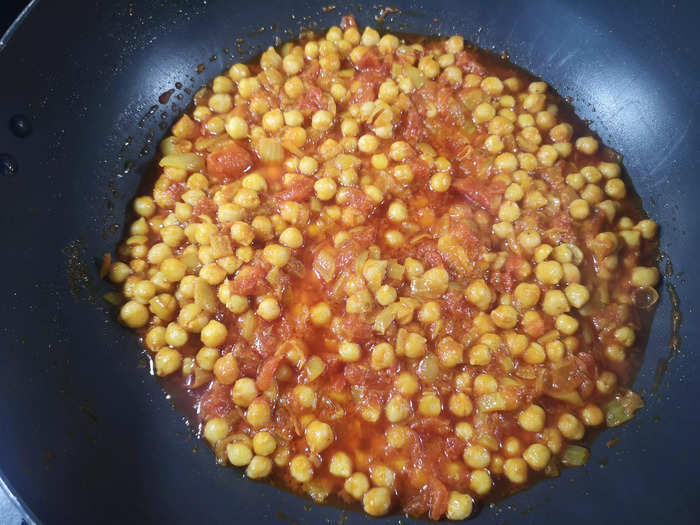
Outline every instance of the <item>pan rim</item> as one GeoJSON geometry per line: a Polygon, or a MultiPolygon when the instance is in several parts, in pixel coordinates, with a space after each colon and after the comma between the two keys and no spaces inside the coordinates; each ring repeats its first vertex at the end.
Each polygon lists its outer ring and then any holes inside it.
{"type": "Polygon", "coordinates": [[[30,1],[19,14],[4,33],[0,37],[0,53],[5,48],[16,31],[21,25],[33,9],[38,3],[39,0],[30,0],[30,1]]]}

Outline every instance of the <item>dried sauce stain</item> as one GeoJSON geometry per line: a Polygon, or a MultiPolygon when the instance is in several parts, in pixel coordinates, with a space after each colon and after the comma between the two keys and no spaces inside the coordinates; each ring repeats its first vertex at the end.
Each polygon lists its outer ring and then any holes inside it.
{"type": "Polygon", "coordinates": [[[619,442],[621,438],[619,437],[621,436],[616,436],[616,437],[609,439],[605,444],[607,448],[612,448],[616,446],[619,442]]]}
{"type": "Polygon", "coordinates": [[[138,124],[139,128],[143,128],[147,120],[151,118],[157,111],[158,111],[159,107],[157,104],[151,106],[141,119],[138,124]]]}
{"type": "Polygon", "coordinates": [[[379,14],[374,18],[380,24],[384,23],[387,16],[391,14],[396,14],[400,12],[399,8],[386,6],[381,9],[379,14]]]}
{"type": "Polygon", "coordinates": [[[665,260],[664,275],[665,285],[671,305],[670,323],[671,329],[671,333],[668,344],[669,346],[669,352],[667,356],[658,360],[651,389],[653,393],[658,393],[662,381],[668,370],[670,362],[681,352],[681,344],[682,340],[680,332],[682,321],[682,315],[680,303],[680,298],[676,290],[676,286],[671,280],[674,276],[674,272],[672,262],[667,253],[660,252],[659,256],[661,261],[665,260]]]}
{"type": "Polygon", "coordinates": [[[62,249],[62,253],[66,256],[67,272],[69,287],[72,296],[76,299],[81,298],[87,289],[89,284],[88,266],[83,257],[84,248],[82,240],[78,239],[70,242],[67,246],[62,249]]]}
{"type": "Polygon", "coordinates": [[[158,98],[159,103],[162,104],[167,104],[172,94],[173,94],[175,90],[174,88],[166,91],[161,94],[158,98]]]}

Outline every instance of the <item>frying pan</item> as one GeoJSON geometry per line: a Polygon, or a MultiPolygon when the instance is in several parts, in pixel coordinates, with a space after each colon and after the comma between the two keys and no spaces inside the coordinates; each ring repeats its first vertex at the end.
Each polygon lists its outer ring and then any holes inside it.
{"type": "MultiPolygon", "coordinates": [[[[33,518],[50,523],[365,523],[373,520],[355,511],[317,505],[283,490],[246,480],[237,470],[220,468],[151,375],[134,335],[117,324],[115,312],[99,298],[109,287],[99,280],[96,261],[118,243],[131,198],[135,195],[159,140],[188,102],[191,92],[236,61],[246,60],[277,39],[288,39],[304,27],[329,27],[350,11],[362,25],[373,22],[380,9],[368,1],[330,9],[327,1],[284,2],[180,1],[76,1],[68,3],[41,0],[32,4],[3,39],[0,50],[0,150],[4,175],[0,177],[0,216],[3,247],[0,316],[0,460],[4,480],[33,518]],[[6,125],[15,113],[28,117],[32,133],[21,138],[27,128],[6,125]]],[[[700,52],[696,27],[700,6],[692,2],[463,2],[434,0],[423,5],[405,1],[391,2],[400,12],[386,16],[383,27],[396,31],[463,35],[470,41],[495,52],[507,51],[512,61],[542,77],[564,96],[571,97],[578,112],[607,144],[619,151],[648,212],[661,223],[662,270],[667,268],[644,362],[634,386],[648,404],[629,425],[605,431],[594,444],[589,463],[479,512],[476,523],[697,523],[700,510],[698,494],[699,370],[695,352],[700,333],[695,301],[700,295],[695,266],[700,257],[697,228],[700,223],[700,178],[697,174],[700,52]]],[[[397,523],[396,515],[376,522],[397,523]]]]}

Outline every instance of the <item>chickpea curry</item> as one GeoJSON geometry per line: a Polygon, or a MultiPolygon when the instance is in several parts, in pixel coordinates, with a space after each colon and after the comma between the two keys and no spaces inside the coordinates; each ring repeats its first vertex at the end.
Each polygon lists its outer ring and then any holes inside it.
{"type": "Polygon", "coordinates": [[[483,499],[514,490],[565,465],[582,465],[588,456],[581,440],[595,428],[627,422],[643,402],[627,388],[642,352],[640,343],[660,275],[654,262],[657,224],[646,217],[631,187],[624,182],[617,156],[600,144],[545,83],[470,46],[459,35],[443,40],[413,40],[358,27],[353,17],[344,17],[340,26],[265,51],[254,64],[236,64],[196,94],[191,110],[177,121],[163,142],[153,189],[133,202],[137,218],[105,274],[122,288],[121,323],[140,332],[158,375],[187,395],[220,464],[244,468],[248,478],[271,478],[318,501],[357,501],[368,515],[378,516],[394,511],[435,519],[464,520],[483,499]]]}

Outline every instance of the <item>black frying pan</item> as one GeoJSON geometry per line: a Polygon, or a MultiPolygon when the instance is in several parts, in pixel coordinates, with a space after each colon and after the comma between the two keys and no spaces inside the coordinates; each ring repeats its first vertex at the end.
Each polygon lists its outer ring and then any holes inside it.
{"type": "MultiPolygon", "coordinates": [[[[351,11],[364,26],[380,12],[370,1],[324,11],[327,0],[293,6],[288,2],[78,1],[69,3],[40,0],[12,28],[0,47],[0,150],[4,175],[0,179],[3,301],[0,314],[0,468],[12,489],[36,517],[49,523],[359,523],[371,520],[363,515],[315,505],[290,493],[246,480],[235,470],[216,467],[209,449],[198,442],[148,372],[134,335],[116,323],[115,312],[98,298],[108,287],[98,279],[96,260],[118,243],[127,208],[153,155],[154,146],[188,102],[191,92],[235,61],[247,59],[279,37],[284,40],[305,27],[328,27],[351,11]],[[6,125],[17,112],[28,117],[34,131],[22,139],[6,125]],[[159,95],[175,88],[168,101],[159,95]]],[[[669,265],[643,366],[635,385],[648,405],[630,425],[604,432],[594,445],[590,463],[482,511],[475,521],[483,523],[697,523],[700,514],[698,445],[700,385],[695,351],[700,333],[694,302],[700,295],[695,266],[700,257],[700,178],[697,173],[699,96],[698,4],[688,1],[651,3],[623,2],[442,2],[392,2],[402,12],[386,17],[385,27],[406,32],[459,34],[488,49],[509,51],[512,61],[544,78],[563,95],[572,97],[578,112],[608,144],[623,154],[628,172],[651,215],[661,223],[662,269],[669,265]],[[679,333],[672,328],[672,293],[676,289],[683,319],[679,333]],[[673,337],[681,343],[678,355],[668,346],[673,337]],[[606,441],[620,440],[608,449],[606,441]]],[[[395,524],[395,516],[380,521],[395,524]]]]}

